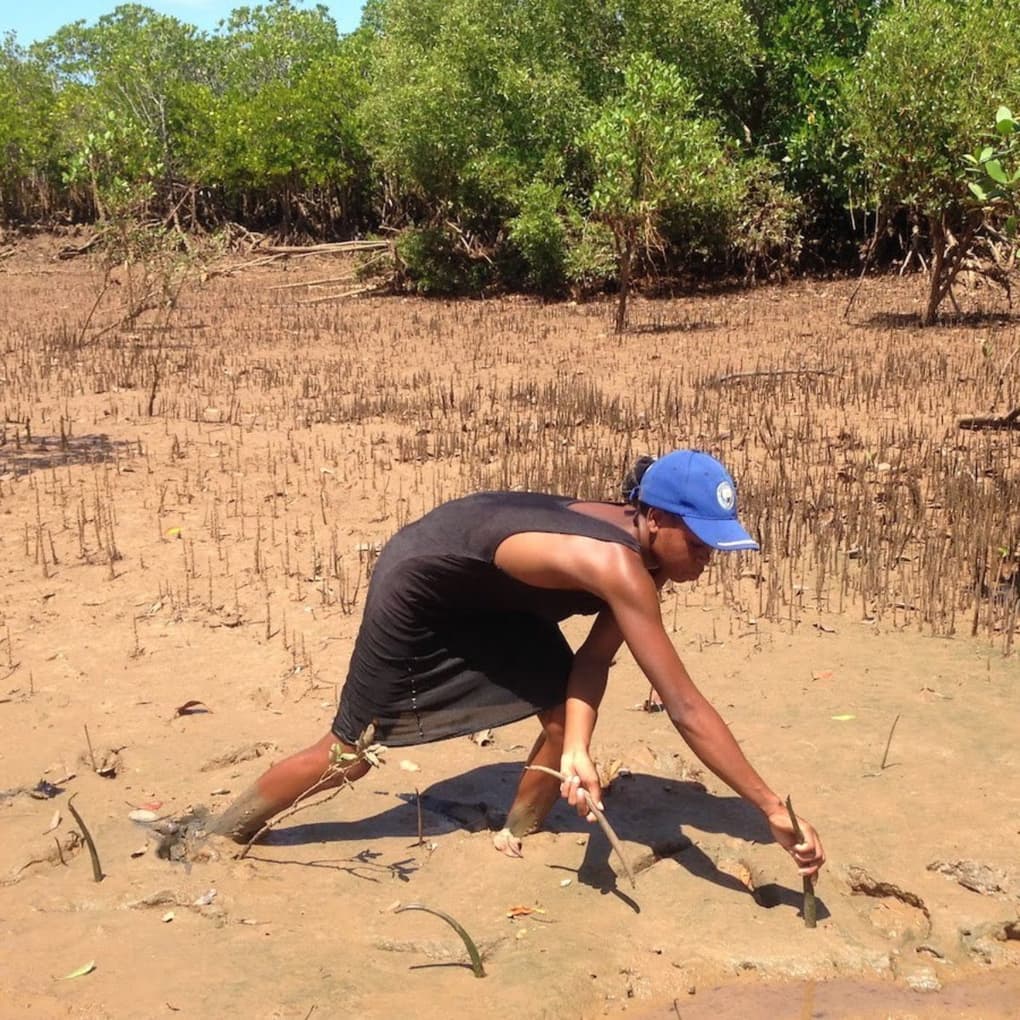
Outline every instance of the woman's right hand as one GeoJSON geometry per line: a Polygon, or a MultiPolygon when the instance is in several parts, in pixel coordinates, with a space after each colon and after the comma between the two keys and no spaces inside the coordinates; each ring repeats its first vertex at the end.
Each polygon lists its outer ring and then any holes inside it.
{"type": "Polygon", "coordinates": [[[587,751],[580,749],[564,752],[561,759],[560,770],[565,779],[561,786],[561,794],[588,822],[596,821],[594,814],[590,810],[588,800],[582,791],[586,791],[595,805],[602,811],[602,793],[597,771],[587,751]]]}

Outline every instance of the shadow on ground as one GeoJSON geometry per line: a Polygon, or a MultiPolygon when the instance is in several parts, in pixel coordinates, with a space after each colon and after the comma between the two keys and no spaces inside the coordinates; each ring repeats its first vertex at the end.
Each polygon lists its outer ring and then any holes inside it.
{"type": "MultiPolygon", "coordinates": [[[[749,893],[748,887],[735,877],[719,869],[713,859],[683,834],[683,827],[757,843],[775,842],[765,821],[754,808],[737,796],[721,797],[710,794],[698,783],[677,781],[646,774],[633,774],[617,779],[605,797],[607,817],[622,842],[649,848],[630,864],[638,874],[660,860],[672,858],[696,878],[736,891],[749,893]]],[[[521,774],[520,764],[498,762],[436,783],[421,792],[422,835],[425,840],[459,830],[474,832],[499,829],[521,774]]],[[[399,801],[359,820],[311,822],[274,829],[265,837],[264,844],[277,847],[403,837],[417,854],[418,810],[414,793],[378,791],[379,799],[399,801]]],[[[612,868],[613,851],[607,838],[597,826],[590,826],[561,801],[547,818],[546,832],[588,834],[584,858],[577,870],[565,868],[578,882],[625,900],[636,912],[640,909],[628,893],[629,882],[612,868]]],[[[301,861],[260,857],[261,862],[335,868],[365,878],[397,877],[405,880],[417,867],[413,858],[387,865],[375,851],[364,850],[352,857],[301,861]]],[[[773,883],[754,890],[755,899],[764,907],[787,906],[800,909],[802,893],[773,883]]],[[[819,903],[818,917],[829,916],[823,904],[819,903]]]]}
{"type": "Polygon", "coordinates": [[[37,471],[69,465],[109,462],[116,459],[134,457],[138,452],[138,444],[133,441],[113,441],[105,434],[91,434],[77,437],[39,436],[27,442],[22,439],[19,446],[10,438],[0,445],[0,474],[12,473],[21,476],[37,471]]]}

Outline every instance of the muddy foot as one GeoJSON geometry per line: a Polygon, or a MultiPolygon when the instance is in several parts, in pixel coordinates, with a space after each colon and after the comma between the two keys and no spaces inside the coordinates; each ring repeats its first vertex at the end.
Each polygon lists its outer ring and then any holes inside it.
{"type": "Polygon", "coordinates": [[[178,862],[190,862],[216,860],[220,855],[216,848],[217,840],[208,832],[210,819],[207,809],[199,807],[191,812],[176,818],[165,820],[153,826],[153,834],[157,838],[156,853],[162,859],[178,862]]]}
{"type": "Polygon", "coordinates": [[[523,858],[522,841],[511,832],[509,828],[504,828],[493,836],[493,845],[496,850],[508,857],[513,858],[523,858]]]}

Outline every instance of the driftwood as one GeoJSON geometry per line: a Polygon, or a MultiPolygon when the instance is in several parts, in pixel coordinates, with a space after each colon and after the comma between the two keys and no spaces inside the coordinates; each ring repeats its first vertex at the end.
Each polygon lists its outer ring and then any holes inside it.
{"type": "Polygon", "coordinates": [[[1017,407],[1002,417],[986,416],[963,417],[958,420],[958,428],[969,430],[1020,430],[1020,407],[1017,407]]]}

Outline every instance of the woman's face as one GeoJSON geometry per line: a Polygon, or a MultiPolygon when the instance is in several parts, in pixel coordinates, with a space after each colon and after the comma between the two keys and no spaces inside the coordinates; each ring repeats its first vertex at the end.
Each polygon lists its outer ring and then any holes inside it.
{"type": "Polygon", "coordinates": [[[650,531],[654,537],[652,547],[655,555],[669,579],[677,582],[697,580],[709,564],[713,549],[701,541],[697,537],[679,516],[654,508],[650,513],[650,531]]]}

